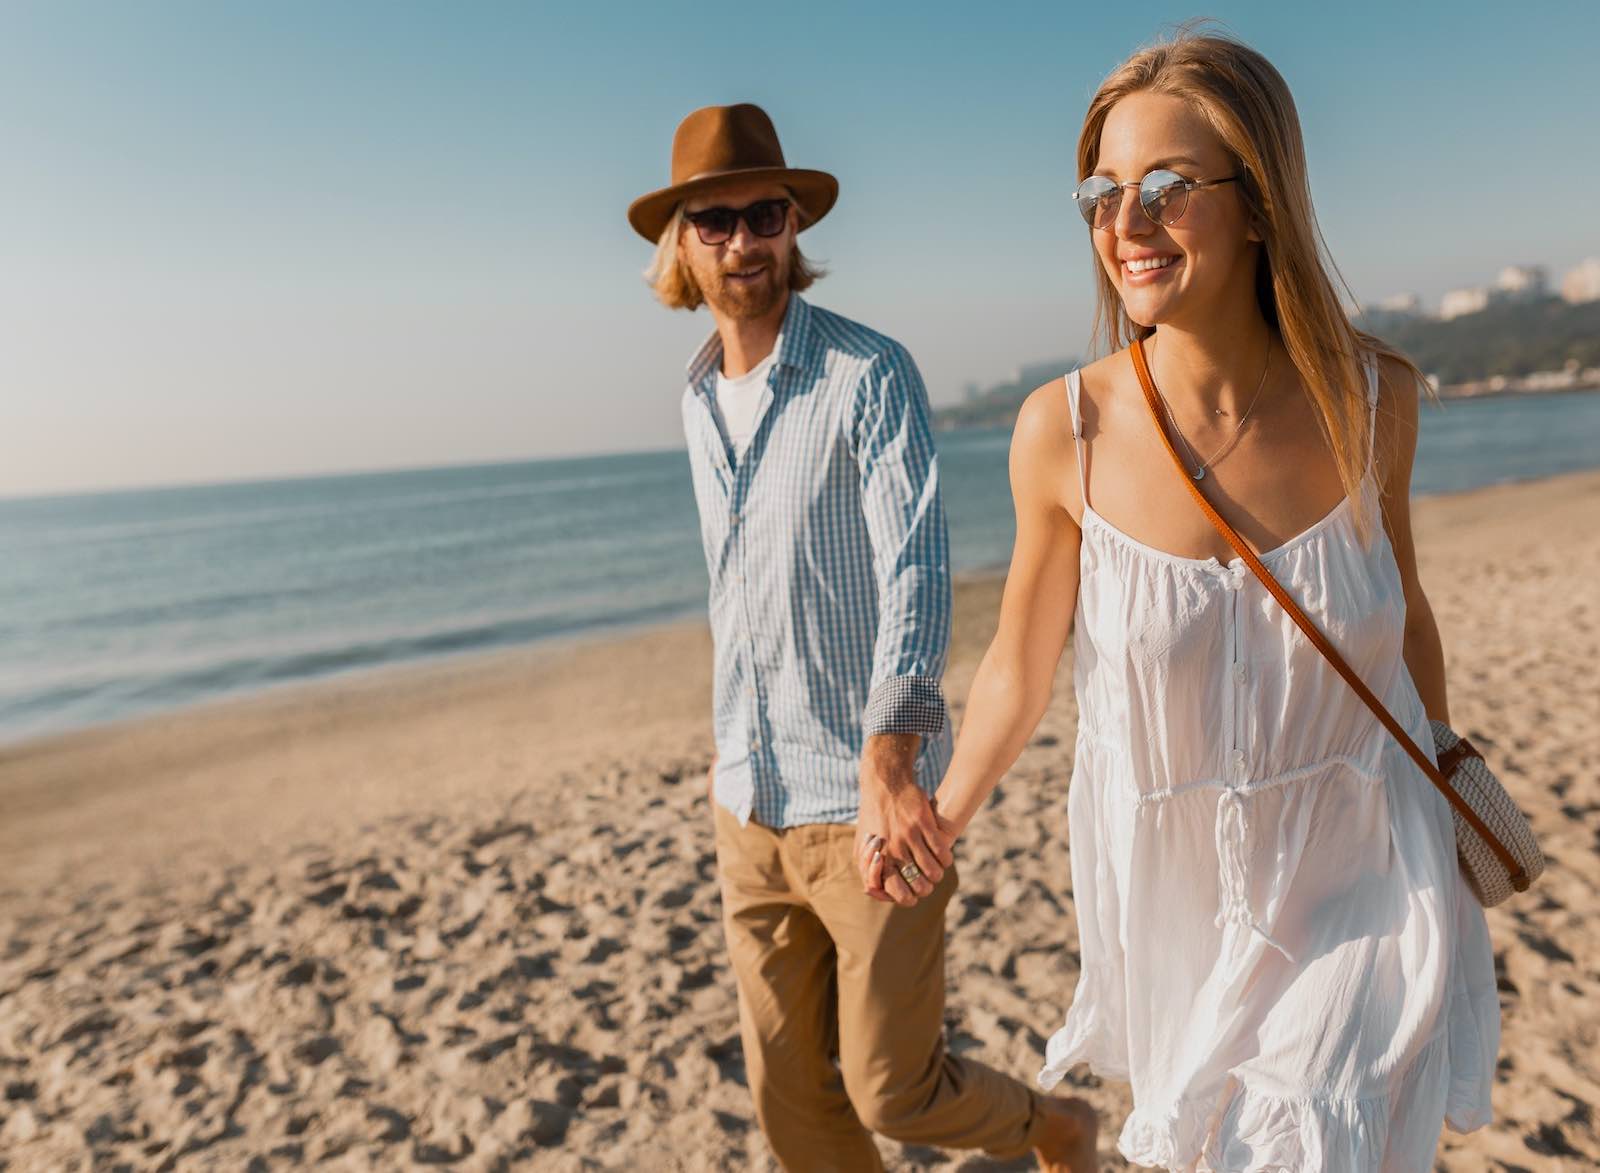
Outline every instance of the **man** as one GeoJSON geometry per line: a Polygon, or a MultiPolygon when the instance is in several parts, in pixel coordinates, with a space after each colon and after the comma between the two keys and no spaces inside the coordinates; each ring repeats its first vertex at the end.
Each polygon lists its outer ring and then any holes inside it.
{"type": "Polygon", "coordinates": [[[672,185],[634,201],[628,220],[658,251],[647,275],[662,302],[677,309],[707,304],[717,329],[690,363],[682,407],[710,581],[716,756],[710,777],[727,937],[738,989],[746,1068],[760,1126],[785,1169],[858,1171],[882,1168],[870,1130],[897,1140],[1018,1155],[1034,1149],[1047,1169],[1092,1169],[1095,1117],[1083,1102],[1052,1099],[944,1049],[944,910],[957,885],[948,836],[929,800],[949,759],[951,738],[940,682],[947,655],[950,601],[945,528],[925,392],[912,358],[897,343],[799,297],[819,274],[800,253],[795,236],[830,211],[839,190],[832,175],[787,167],[767,114],[748,104],[697,110],[680,123],[672,146],[672,185]],[[878,902],[864,898],[854,855],[890,843],[878,902]]]}

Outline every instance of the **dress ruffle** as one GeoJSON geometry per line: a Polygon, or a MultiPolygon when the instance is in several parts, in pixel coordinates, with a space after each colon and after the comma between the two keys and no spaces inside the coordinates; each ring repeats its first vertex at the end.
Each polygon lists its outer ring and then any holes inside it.
{"type": "Polygon", "coordinates": [[[1119,1138],[1119,1152],[1136,1164],[1176,1170],[1203,1170],[1213,1173],[1295,1173],[1316,1169],[1349,1171],[1380,1170],[1386,1145],[1390,1107],[1388,1099],[1338,1100],[1270,1095],[1245,1085],[1238,1085],[1219,1102],[1182,1101],[1168,1109],[1140,1108],[1130,1115],[1119,1138]]]}
{"type": "Polygon", "coordinates": [[[1048,1040],[1044,1065],[1036,1078],[1040,1087],[1047,1091],[1053,1089],[1072,1067],[1086,1062],[1098,1076],[1126,1082],[1130,1077],[1124,1040],[1125,1024],[1113,1021],[1106,1009],[1112,1002],[1110,995],[1092,988],[1096,983],[1086,979],[1081,982],[1066,1024],[1048,1040]]]}
{"type": "MultiPolygon", "coordinates": [[[[1389,1095],[1358,1099],[1275,1094],[1236,1077],[1216,1099],[1183,1099],[1171,1104],[1138,1106],[1126,1120],[1117,1144],[1121,1155],[1134,1164],[1189,1173],[1301,1173],[1307,1170],[1337,1170],[1341,1173],[1401,1173],[1431,1167],[1441,1114],[1453,1131],[1466,1132],[1488,1123],[1493,1050],[1485,1050],[1498,1032],[1483,1030],[1483,1008],[1463,986],[1462,995],[1469,1002],[1452,1015],[1448,1029],[1423,1048],[1389,1095]]],[[[1097,1075],[1120,1080],[1128,1077],[1098,1063],[1091,1054],[1110,1042],[1096,1031],[1092,1016],[1084,1016],[1058,1032],[1050,1041],[1039,1081],[1048,1091],[1078,1062],[1087,1062],[1097,1075]]]]}

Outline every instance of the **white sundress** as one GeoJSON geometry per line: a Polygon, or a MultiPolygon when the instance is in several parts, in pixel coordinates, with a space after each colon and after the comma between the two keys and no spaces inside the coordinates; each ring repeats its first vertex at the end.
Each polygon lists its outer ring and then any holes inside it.
{"type": "MultiPolygon", "coordinates": [[[[1443,1121],[1462,1132],[1488,1123],[1500,1022],[1492,953],[1483,912],[1458,872],[1449,805],[1241,562],[1186,558],[1154,549],[1122,533],[1091,509],[1085,486],[1080,585],[1074,640],[1079,724],[1068,804],[1072,875],[1083,968],[1064,1027],[1050,1039],[1039,1083],[1051,1089],[1075,1063],[1132,1085],[1134,1108],[1119,1136],[1119,1150],[1130,1162],[1176,1170],[1423,1171],[1431,1168],[1443,1121]]],[[[1358,502],[1350,500],[1261,559],[1420,745],[1432,750],[1427,716],[1402,658],[1405,606],[1398,566],[1380,521],[1377,484],[1369,467],[1358,502]],[[1354,522],[1357,507],[1372,519],[1372,537],[1363,545],[1354,522]]],[[[1075,370],[1065,380],[1083,470],[1078,379],[1075,370]]],[[[1368,365],[1368,402],[1376,413],[1376,367],[1368,365]]]]}

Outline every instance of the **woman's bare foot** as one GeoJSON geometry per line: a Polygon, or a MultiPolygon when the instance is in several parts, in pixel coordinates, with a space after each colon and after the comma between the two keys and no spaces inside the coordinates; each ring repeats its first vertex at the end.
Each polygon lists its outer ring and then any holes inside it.
{"type": "Polygon", "coordinates": [[[1097,1173],[1098,1116],[1092,1107],[1083,1099],[1046,1097],[1041,1100],[1040,1110],[1045,1114],[1035,1151],[1041,1169],[1047,1173],[1097,1173]]]}

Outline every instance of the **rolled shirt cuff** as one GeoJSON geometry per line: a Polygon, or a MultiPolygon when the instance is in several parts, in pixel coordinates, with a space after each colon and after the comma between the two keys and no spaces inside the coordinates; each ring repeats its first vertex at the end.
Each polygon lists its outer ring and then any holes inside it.
{"type": "Polygon", "coordinates": [[[936,677],[903,676],[887,679],[876,686],[870,694],[863,722],[865,735],[908,733],[930,736],[944,731],[948,717],[940,682],[936,677]]]}

